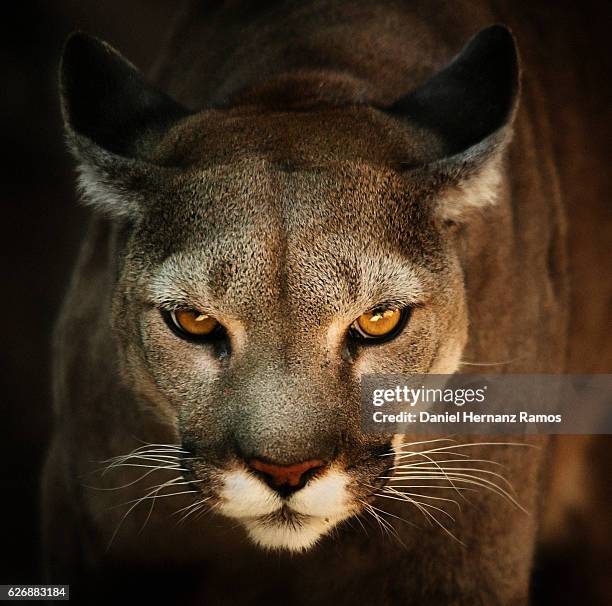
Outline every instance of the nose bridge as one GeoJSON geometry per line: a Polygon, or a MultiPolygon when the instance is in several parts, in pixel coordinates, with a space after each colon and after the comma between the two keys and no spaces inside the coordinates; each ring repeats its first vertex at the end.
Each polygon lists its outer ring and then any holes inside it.
{"type": "Polygon", "coordinates": [[[340,441],[347,432],[351,413],[348,409],[347,382],[342,380],[342,361],[334,358],[328,349],[323,317],[329,315],[322,309],[317,317],[318,306],[311,304],[304,298],[291,297],[292,304],[285,298],[281,297],[255,318],[249,318],[244,349],[237,353],[235,361],[235,383],[233,392],[238,403],[232,416],[233,430],[236,446],[245,460],[258,459],[285,466],[314,460],[330,462],[338,451],[340,441]]]}
{"type": "Polygon", "coordinates": [[[326,344],[326,330],[312,310],[303,309],[298,305],[291,305],[286,301],[280,301],[257,316],[255,322],[248,327],[247,345],[243,355],[246,360],[255,360],[269,364],[272,368],[281,368],[288,374],[301,374],[315,371],[327,361],[329,355],[326,344]]]}
{"type": "Polygon", "coordinates": [[[311,372],[300,372],[283,362],[264,358],[251,365],[247,374],[243,373],[238,408],[233,416],[234,424],[233,430],[236,443],[241,455],[245,460],[258,459],[273,462],[279,465],[290,465],[311,460],[329,460],[333,458],[342,429],[342,424],[338,417],[339,407],[334,399],[330,397],[331,390],[325,388],[325,376],[313,377],[311,372]]]}

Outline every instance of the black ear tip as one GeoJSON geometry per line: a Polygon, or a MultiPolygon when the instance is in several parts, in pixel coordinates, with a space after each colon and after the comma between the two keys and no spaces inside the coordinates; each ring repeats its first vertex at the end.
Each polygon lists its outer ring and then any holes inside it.
{"type": "Polygon", "coordinates": [[[105,42],[91,35],[81,31],[75,31],[69,35],[64,44],[63,50],[60,63],[60,74],[63,79],[72,70],[77,70],[91,64],[104,55],[117,55],[116,51],[105,42]]]}
{"type": "Polygon", "coordinates": [[[517,50],[513,34],[505,25],[495,24],[479,31],[472,37],[454,59],[419,88],[393,105],[390,109],[441,134],[448,144],[450,154],[456,154],[478,143],[511,122],[517,105],[519,86],[519,64],[517,50]]]}
{"type": "Polygon", "coordinates": [[[64,52],[75,49],[78,49],[88,45],[95,44],[101,44],[101,41],[96,38],[92,35],[80,30],[75,30],[69,34],[64,44],[64,52]]]}
{"type": "Polygon", "coordinates": [[[494,24],[483,29],[477,32],[468,43],[467,46],[473,45],[479,48],[485,47],[498,52],[516,53],[516,47],[514,35],[510,29],[505,24],[494,24]]]}
{"type": "Polygon", "coordinates": [[[60,75],[62,79],[73,72],[79,75],[92,69],[104,69],[104,66],[115,65],[122,65],[130,69],[137,70],[134,66],[122,56],[119,52],[106,42],[87,33],[80,31],[75,31],[69,35],[64,44],[60,62],[60,75]]]}
{"type": "Polygon", "coordinates": [[[498,54],[504,53],[510,56],[516,56],[517,53],[515,39],[513,34],[507,26],[503,24],[495,24],[481,30],[475,34],[467,45],[467,48],[481,49],[486,48],[490,52],[498,54]]]}
{"type": "Polygon", "coordinates": [[[486,36],[490,39],[499,41],[501,43],[514,44],[514,37],[509,27],[502,23],[498,23],[487,27],[480,31],[477,35],[482,36],[486,36]]]}
{"type": "MultiPolygon", "coordinates": [[[[118,82],[128,80],[137,70],[113,48],[105,42],[80,30],[71,34],[65,42],[59,68],[59,83],[62,109],[65,121],[77,130],[84,128],[92,113],[102,110],[108,95],[114,92],[118,82]]],[[[107,107],[104,111],[110,111],[107,107]]]]}
{"type": "Polygon", "coordinates": [[[105,46],[103,42],[92,36],[82,31],[75,31],[69,35],[64,44],[62,55],[62,63],[66,64],[81,56],[90,54],[97,49],[101,49],[105,46]]]}
{"type": "Polygon", "coordinates": [[[518,52],[515,37],[509,28],[503,24],[494,24],[478,32],[467,45],[477,52],[483,52],[498,62],[499,67],[505,66],[508,71],[514,71],[518,73],[518,52]]]}
{"type": "Polygon", "coordinates": [[[461,60],[471,64],[496,87],[498,91],[505,91],[509,103],[508,110],[509,112],[519,89],[520,65],[518,51],[515,37],[509,28],[503,24],[495,24],[478,31],[467,44],[460,56],[461,60]]]}
{"type": "Polygon", "coordinates": [[[103,48],[103,43],[92,36],[83,32],[77,31],[69,35],[64,44],[59,67],[60,86],[63,93],[69,92],[72,84],[91,61],[96,52],[100,53],[103,48]]]}

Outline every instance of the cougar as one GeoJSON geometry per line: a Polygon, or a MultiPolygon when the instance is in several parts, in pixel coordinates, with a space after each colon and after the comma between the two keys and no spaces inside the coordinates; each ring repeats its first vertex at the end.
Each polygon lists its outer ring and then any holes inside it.
{"type": "Polygon", "coordinates": [[[49,580],[74,583],[72,598],[88,603],[127,591],[180,604],[242,604],[515,605],[528,603],[532,562],[546,508],[552,451],[547,438],[371,436],[360,429],[360,377],[367,373],[453,373],[474,371],[557,373],[567,370],[569,298],[566,212],[541,90],[530,79],[529,64],[520,62],[515,37],[488,3],[374,2],[348,1],[189,4],[162,53],[154,76],[148,79],[106,42],[75,32],[65,45],[60,68],[61,103],[68,145],[77,162],[79,191],[93,213],[54,337],[54,403],[56,426],[43,481],[45,556],[49,580]]]}

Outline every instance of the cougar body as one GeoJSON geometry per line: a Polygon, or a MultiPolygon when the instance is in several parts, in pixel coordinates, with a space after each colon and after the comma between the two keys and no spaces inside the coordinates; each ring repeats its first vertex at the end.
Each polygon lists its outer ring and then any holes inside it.
{"type": "Polygon", "coordinates": [[[193,604],[419,604],[526,605],[532,563],[547,493],[551,449],[543,436],[520,439],[530,446],[480,444],[504,439],[461,437],[469,459],[499,462],[514,493],[496,476],[476,472],[499,488],[463,483],[461,492],[442,480],[411,491],[424,496],[425,506],[380,496],[402,452],[428,452],[437,446],[412,437],[366,436],[360,430],[359,378],[365,373],[562,372],[568,370],[569,309],[567,210],[547,94],[540,84],[535,32],[493,25],[513,18],[493,2],[312,2],[189,4],[176,25],[150,83],[111,47],[80,33],[68,40],[61,67],[62,104],[68,139],[78,164],[83,199],[94,211],[55,335],[54,404],[58,422],[45,472],[43,507],[49,578],[69,579],[84,591],[101,582],[193,604]],[[393,340],[371,344],[350,341],[346,330],[359,315],[382,304],[406,311],[406,326],[393,340]],[[177,309],[197,309],[221,322],[225,336],[211,344],[184,340],[166,320],[177,309]],[[318,469],[302,488],[283,497],[266,483],[254,460],[283,469],[314,460],[318,469]]]}

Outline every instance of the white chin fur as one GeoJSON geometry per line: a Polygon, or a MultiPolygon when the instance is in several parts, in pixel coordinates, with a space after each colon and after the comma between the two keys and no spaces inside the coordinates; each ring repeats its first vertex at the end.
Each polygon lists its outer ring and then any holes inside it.
{"type": "Polygon", "coordinates": [[[305,551],[314,546],[317,542],[335,523],[331,521],[316,517],[307,517],[296,523],[262,521],[258,518],[243,521],[249,537],[254,543],[263,548],[271,550],[287,550],[295,552],[305,551]]]}
{"type": "Polygon", "coordinates": [[[304,551],[314,546],[319,539],[340,522],[348,517],[354,512],[347,489],[350,479],[344,472],[332,468],[320,477],[312,480],[303,488],[286,501],[282,499],[257,478],[242,469],[228,472],[223,475],[224,485],[220,492],[221,502],[218,511],[228,517],[239,520],[244,526],[250,539],[262,548],[274,550],[304,551]],[[274,519],[273,514],[281,509],[284,504],[297,514],[295,520],[274,519]]]}

